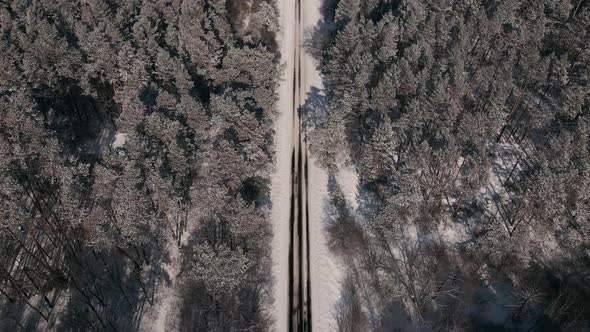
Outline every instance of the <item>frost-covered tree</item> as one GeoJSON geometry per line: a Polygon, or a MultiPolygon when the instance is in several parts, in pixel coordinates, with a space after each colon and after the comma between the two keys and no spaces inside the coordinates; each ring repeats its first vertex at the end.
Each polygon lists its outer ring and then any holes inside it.
{"type": "MultiPolygon", "coordinates": [[[[105,1],[14,1],[0,3],[0,103],[5,106],[0,120],[1,212],[0,329],[134,330],[143,309],[158,310],[160,288],[191,284],[194,294],[215,294],[227,284],[236,286],[217,305],[215,313],[232,312],[235,319],[218,320],[218,330],[268,329],[267,317],[260,313],[269,287],[268,181],[273,157],[272,136],[279,68],[274,35],[277,31],[274,1],[253,1],[254,14],[247,32],[254,38],[247,43],[234,24],[235,9],[233,1],[105,1]],[[210,268],[221,269],[242,261],[249,262],[239,274],[229,274],[203,282],[189,283],[196,276],[215,276],[210,268]],[[191,258],[167,261],[168,254],[187,239],[199,239],[180,249],[191,258]],[[170,277],[162,267],[191,272],[170,277]],[[221,234],[214,245],[202,240],[221,234]],[[174,283],[166,286],[163,279],[174,277],[174,283]],[[210,259],[218,265],[208,266],[210,259]]],[[[175,325],[200,330],[202,325],[192,325],[187,316],[177,315],[175,325]]],[[[180,298],[177,311],[190,310],[194,298],[180,298]]]]}
{"type": "MultiPolygon", "coordinates": [[[[335,175],[338,163],[353,163],[359,176],[362,208],[371,206],[371,211],[360,211],[365,249],[369,248],[362,263],[347,259],[357,272],[351,281],[358,290],[374,289],[360,297],[372,330],[406,327],[452,330],[470,329],[571,328],[588,324],[588,319],[577,319],[588,312],[569,309],[555,316],[559,295],[583,308],[588,302],[569,295],[570,287],[577,287],[581,294],[588,294],[590,289],[581,286],[589,268],[585,258],[587,219],[588,109],[587,31],[590,9],[584,1],[541,2],[489,1],[480,3],[439,0],[426,2],[408,1],[338,1],[325,8],[327,21],[314,34],[311,42],[324,82],[327,109],[321,126],[310,130],[311,149],[322,165],[335,175]],[[503,304],[515,310],[501,319],[502,323],[466,310],[488,300],[495,305],[502,302],[498,288],[510,294],[510,303],[503,304]],[[438,299],[435,290],[421,283],[405,288],[409,280],[429,280],[453,291],[438,299]],[[410,249],[398,247],[405,242],[400,236],[416,228],[410,249]],[[381,293],[397,300],[381,307],[374,305],[381,293]],[[438,262],[445,262],[457,268],[439,270],[441,275],[428,274],[437,271],[438,262]],[[560,283],[559,292],[550,287],[550,279],[560,283]],[[522,288],[534,280],[535,292],[522,288]],[[392,314],[409,318],[411,322],[396,319],[392,314]],[[387,263],[384,272],[374,266],[387,263]],[[531,276],[541,271],[543,276],[537,279],[531,276]],[[416,258],[410,265],[407,257],[416,258]]],[[[345,330],[351,318],[338,317],[345,330]]]]}

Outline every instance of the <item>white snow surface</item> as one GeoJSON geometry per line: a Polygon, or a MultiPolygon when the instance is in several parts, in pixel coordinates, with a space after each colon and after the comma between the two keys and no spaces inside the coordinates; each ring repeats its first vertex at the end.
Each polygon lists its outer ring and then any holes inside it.
{"type": "MultiPolygon", "coordinates": [[[[309,197],[308,201],[310,213],[310,266],[312,309],[312,326],[315,331],[335,331],[338,327],[335,317],[335,307],[340,298],[342,281],[345,274],[346,266],[342,259],[329,250],[327,239],[327,233],[325,229],[325,224],[328,200],[328,176],[326,171],[317,166],[311,156],[309,168],[309,197]]],[[[336,175],[336,179],[342,190],[348,203],[355,211],[358,207],[357,195],[358,175],[352,166],[339,165],[339,171],[336,175]]]]}
{"type": "Polygon", "coordinates": [[[277,36],[284,68],[282,79],[279,88],[278,116],[275,122],[275,168],[271,180],[271,198],[272,206],[271,217],[273,229],[272,258],[272,271],[274,278],[274,305],[271,311],[275,318],[275,331],[288,331],[289,297],[288,291],[289,269],[289,244],[290,236],[289,232],[290,212],[291,177],[291,159],[293,144],[293,109],[292,100],[294,63],[293,52],[295,18],[292,14],[293,8],[292,2],[287,0],[278,0],[277,5],[280,15],[281,31],[277,36]]]}
{"type": "Polygon", "coordinates": [[[180,305],[179,304],[180,298],[179,277],[182,261],[180,252],[182,247],[188,245],[188,240],[197,225],[198,214],[191,213],[192,216],[188,218],[186,225],[180,236],[180,246],[177,242],[177,240],[171,237],[167,239],[167,251],[169,256],[167,261],[161,265],[165,275],[161,275],[156,282],[156,292],[154,298],[154,306],[146,306],[144,314],[138,326],[138,331],[143,332],[154,332],[178,330],[177,324],[179,316],[180,305]]]}
{"type": "MultiPolygon", "coordinates": [[[[274,289],[274,314],[276,331],[288,331],[289,300],[288,295],[289,266],[288,257],[290,235],[289,226],[291,183],[291,157],[293,146],[293,99],[294,45],[296,29],[295,23],[294,2],[289,0],[278,0],[277,7],[280,14],[281,32],[277,37],[283,59],[284,71],[279,91],[278,116],[275,125],[275,142],[276,164],[271,187],[271,198],[273,206],[271,214],[274,233],[272,257],[273,261],[274,289]]],[[[328,249],[326,233],[324,229],[325,207],[327,203],[327,187],[328,177],[326,172],[315,165],[312,155],[310,157],[308,185],[308,198],[310,223],[310,264],[312,319],[312,328],[317,331],[332,331],[337,327],[334,315],[334,308],[340,296],[341,282],[344,272],[344,264],[328,249]]],[[[313,58],[302,50],[301,77],[303,85],[302,89],[306,94],[313,87],[322,89],[322,80],[316,68],[316,64],[313,58]]],[[[351,205],[356,209],[356,186],[358,181],[353,168],[344,168],[336,177],[351,205]]],[[[320,10],[321,0],[301,0],[304,30],[315,26],[320,19],[320,10]]]]}
{"type": "Polygon", "coordinates": [[[309,169],[309,191],[310,231],[310,267],[311,289],[312,321],[313,330],[320,331],[334,331],[338,329],[334,314],[335,306],[340,297],[341,285],[345,270],[343,262],[330,251],[327,244],[327,236],[324,225],[325,207],[327,203],[327,187],[328,177],[325,171],[315,166],[312,158],[309,169]]]}
{"type": "Polygon", "coordinates": [[[339,165],[339,171],[337,175],[336,174],[336,179],[342,190],[348,203],[356,211],[358,208],[358,202],[357,197],[358,189],[357,187],[359,182],[357,173],[353,166],[339,165]]]}
{"type": "MultiPolygon", "coordinates": [[[[309,206],[310,262],[312,325],[313,330],[320,331],[333,331],[337,329],[337,325],[334,313],[335,306],[340,298],[342,280],[344,275],[345,267],[339,258],[327,246],[327,233],[325,229],[326,205],[328,201],[328,193],[327,189],[328,177],[326,171],[316,166],[313,156],[310,156],[308,185],[309,193],[308,202],[309,206]]],[[[312,87],[323,90],[322,78],[317,70],[317,64],[310,54],[304,52],[301,66],[303,87],[306,94],[311,91],[312,87]]],[[[301,5],[303,10],[302,17],[305,32],[315,26],[321,19],[320,10],[321,0],[302,0],[301,5]]],[[[351,205],[356,208],[356,185],[358,181],[354,172],[351,168],[345,168],[336,176],[348,200],[355,203],[351,205]]]]}
{"type": "Polygon", "coordinates": [[[127,140],[128,138],[128,134],[126,133],[116,133],[115,136],[112,146],[114,148],[118,148],[123,146],[127,140]]]}

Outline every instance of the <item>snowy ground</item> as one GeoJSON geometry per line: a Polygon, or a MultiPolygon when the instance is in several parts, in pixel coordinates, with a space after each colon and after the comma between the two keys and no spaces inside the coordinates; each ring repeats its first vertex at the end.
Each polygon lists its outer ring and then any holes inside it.
{"type": "Polygon", "coordinates": [[[167,278],[160,277],[156,282],[156,293],[154,297],[154,306],[148,306],[141,320],[138,330],[142,332],[155,332],[175,330],[175,326],[177,322],[179,306],[178,302],[180,298],[179,294],[178,279],[182,260],[180,256],[180,252],[182,247],[187,245],[190,234],[194,231],[196,218],[189,218],[185,229],[180,233],[180,243],[175,239],[170,238],[166,242],[168,246],[167,250],[169,257],[162,265],[164,273],[160,273],[167,278]]]}
{"type": "Polygon", "coordinates": [[[272,177],[271,192],[272,210],[271,215],[274,234],[272,256],[273,266],[272,271],[275,279],[274,290],[274,296],[275,302],[272,311],[276,323],[275,331],[288,331],[288,318],[289,302],[288,291],[289,269],[289,224],[291,184],[291,156],[293,145],[293,109],[292,102],[294,61],[293,56],[295,18],[293,14],[294,6],[293,1],[279,0],[277,4],[280,15],[281,31],[277,38],[282,56],[282,63],[285,65],[281,84],[279,88],[279,100],[278,107],[279,115],[275,123],[275,169],[272,177]]]}
{"type": "MultiPolygon", "coordinates": [[[[279,89],[279,116],[276,122],[275,135],[276,147],[276,167],[272,178],[271,197],[273,205],[272,216],[274,232],[273,249],[273,273],[275,277],[274,295],[275,301],[273,310],[275,318],[277,331],[288,331],[288,286],[289,217],[291,186],[291,156],[293,145],[293,85],[294,51],[296,35],[294,1],[279,0],[277,5],[280,13],[281,33],[278,38],[285,67],[282,83],[279,89]]],[[[329,250],[327,246],[323,220],[327,195],[327,185],[328,177],[325,171],[315,166],[311,155],[309,169],[309,196],[308,200],[310,217],[310,245],[312,320],[313,329],[319,331],[330,331],[336,328],[333,309],[340,296],[340,281],[343,275],[343,265],[329,250]]],[[[322,81],[311,56],[304,53],[301,65],[302,87],[305,93],[311,91],[312,87],[322,89],[322,81]]],[[[304,29],[313,27],[320,19],[320,0],[301,0],[304,29]]],[[[356,208],[356,176],[353,170],[347,169],[338,174],[338,178],[352,206],[356,208]]]]}
{"type": "MultiPolygon", "coordinates": [[[[282,83],[279,90],[279,117],[276,123],[276,168],[272,180],[271,198],[273,203],[272,215],[274,228],[273,255],[273,271],[275,278],[275,300],[274,313],[277,331],[288,331],[288,272],[290,186],[291,176],[290,172],[293,130],[292,116],[294,52],[295,29],[294,2],[287,0],[279,0],[278,5],[282,30],[279,39],[285,67],[282,83]]],[[[313,329],[319,331],[330,331],[335,329],[334,307],[339,298],[344,265],[328,250],[324,223],[328,176],[325,171],[315,166],[311,155],[309,169],[309,195],[308,199],[310,218],[310,246],[312,321],[313,329]]],[[[301,64],[302,88],[306,94],[313,88],[322,89],[322,80],[316,69],[316,64],[309,54],[304,53],[301,64]]],[[[301,0],[304,30],[313,27],[320,19],[320,0],[301,0]]],[[[343,169],[337,177],[351,205],[356,208],[356,175],[352,169],[343,169]]]]}
{"type": "MultiPolygon", "coordinates": [[[[309,171],[309,197],[308,201],[310,216],[310,264],[312,316],[312,328],[317,331],[333,331],[337,329],[334,313],[334,308],[340,297],[341,289],[341,282],[344,275],[344,265],[338,257],[330,251],[327,245],[327,235],[324,224],[328,190],[327,192],[328,177],[326,171],[315,165],[313,156],[311,156],[309,171]]],[[[303,88],[306,94],[314,88],[324,90],[321,77],[316,69],[316,64],[311,55],[304,53],[302,69],[303,88]]],[[[353,169],[342,167],[340,172],[335,176],[340,184],[345,195],[352,207],[356,208],[357,177],[353,169]]],[[[321,18],[320,12],[321,0],[302,0],[304,30],[308,30],[317,25],[321,18]]]]}

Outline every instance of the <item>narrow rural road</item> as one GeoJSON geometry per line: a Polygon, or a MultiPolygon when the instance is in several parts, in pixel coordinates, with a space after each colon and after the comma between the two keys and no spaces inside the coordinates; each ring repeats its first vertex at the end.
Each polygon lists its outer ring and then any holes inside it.
{"type": "Polygon", "coordinates": [[[273,315],[276,331],[331,331],[337,329],[333,310],[340,297],[341,268],[338,259],[330,252],[323,222],[326,211],[326,199],[328,195],[328,174],[315,163],[312,155],[308,153],[305,137],[306,127],[301,121],[299,111],[305,107],[321,107],[323,92],[322,79],[315,60],[304,48],[306,32],[322,22],[321,12],[322,0],[277,0],[277,7],[281,24],[281,31],[277,38],[281,54],[281,62],[285,69],[278,91],[278,107],[279,115],[275,123],[275,139],[276,163],[272,178],[271,191],[273,230],[274,234],[272,256],[274,284],[273,294],[274,302],[268,309],[273,315]]]}
{"type": "Polygon", "coordinates": [[[300,118],[300,111],[305,103],[305,88],[302,83],[304,81],[302,68],[303,38],[304,31],[302,21],[302,0],[295,0],[293,11],[295,21],[293,44],[293,115],[293,147],[291,173],[291,192],[290,231],[289,266],[289,310],[290,314],[289,321],[289,331],[311,331],[311,291],[309,273],[310,269],[309,256],[309,214],[307,201],[308,197],[307,185],[308,177],[307,147],[303,134],[305,125],[300,118]]]}

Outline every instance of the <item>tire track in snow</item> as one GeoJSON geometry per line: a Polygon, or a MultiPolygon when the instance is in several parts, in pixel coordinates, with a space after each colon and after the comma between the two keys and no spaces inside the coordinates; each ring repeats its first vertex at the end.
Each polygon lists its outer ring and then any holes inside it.
{"type": "Polygon", "coordinates": [[[289,260],[289,331],[311,331],[311,291],[309,273],[310,268],[309,257],[309,213],[307,201],[308,193],[307,189],[308,173],[307,150],[306,143],[302,134],[304,125],[301,120],[299,112],[305,101],[305,95],[302,83],[302,73],[301,66],[302,58],[301,54],[303,29],[302,20],[301,0],[296,0],[294,4],[295,25],[295,32],[293,50],[294,54],[293,81],[293,147],[291,169],[291,189],[290,235],[289,260]]]}

